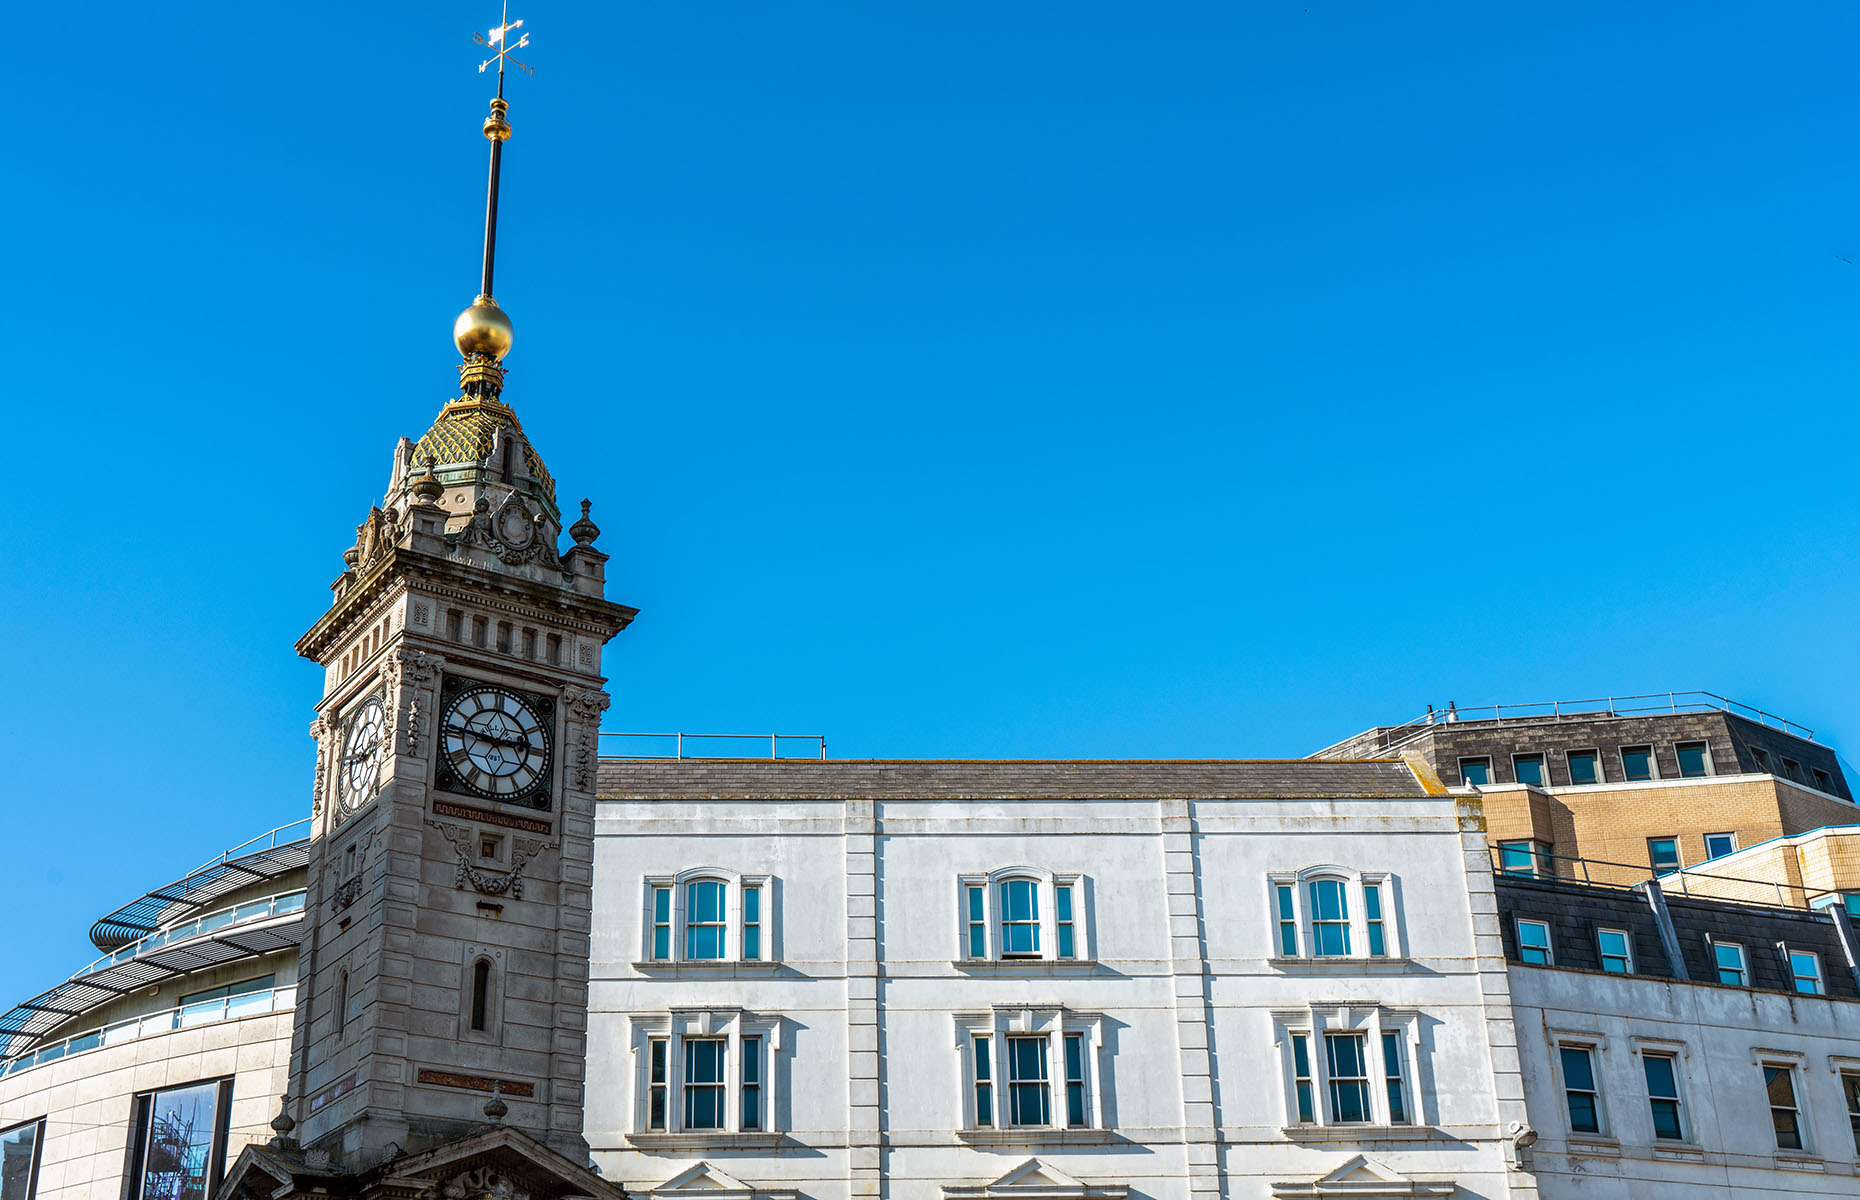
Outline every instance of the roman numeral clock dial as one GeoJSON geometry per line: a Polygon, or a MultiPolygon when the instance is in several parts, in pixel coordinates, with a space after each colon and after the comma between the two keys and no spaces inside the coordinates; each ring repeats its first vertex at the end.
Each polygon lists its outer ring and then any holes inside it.
{"type": "Polygon", "coordinates": [[[343,725],[340,756],[336,773],[337,791],[336,815],[338,822],[345,819],[373,799],[379,789],[384,711],[381,695],[366,697],[351,713],[343,725]]]}
{"type": "Polygon", "coordinates": [[[548,809],[553,700],[501,687],[448,678],[441,727],[441,753],[436,786],[499,801],[548,809]]]}

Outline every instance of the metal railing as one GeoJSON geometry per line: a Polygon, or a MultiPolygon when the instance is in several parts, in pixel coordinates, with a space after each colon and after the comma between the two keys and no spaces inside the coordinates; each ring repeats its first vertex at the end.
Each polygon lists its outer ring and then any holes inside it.
{"type": "Polygon", "coordinates": [[[295,1004],[295,986],[286,986],[186,1005],[104,1026],[0,1061],[0,1077],[77,1054],[181,1029],[223,1021],[290,1010],[295,1004]]]}
{"type": "MultiPolygon", "coordinates": [[[[1775,890],[1777,907],[1797,909],[1814,907],[1817,899],[1842,893],[1827,889],[1814,889],[1773,879],[1759,879],[1709,872],[1697,866],[1662,872],[1646,864],[1623,863],[1558,855],[1536,849],[1509,848],[1509,853],[1520,857],[1507,862],[1508,847],[1490,844],[1488,851],[1494,875],[1580,883],[1589,887],[1627,891],[1648,880],[1657,880],[1664,889],[1687,897],[1695,894],[1689,887],[1689,879],[1708,879],[1775,890]],[[1589,868],[1606,868],[1612,873],[1631,872],[1641,877],[1630,883],[1595,878],[1589,868]],[[1557,870],[1559,863],[1572,865],[1568,872],[1557,870]],[[1789,895],[1800,894],[1800,902],[1791,902],[1789,895]]],[[[1760,902],[1708,892],[1697,892],[1698,898],[1740,903],[1760,902]]]]}
{"type": "Polygon", "coordinates": [[[167,945],[184,941],[232,926],[301,911],[305,905],[306,890],[300,889],[220,909],[165,926],[112,953],[98,958],[70,976],[75,979],[167,945]]]}
{"type": "Polygon", "coordinates": [[[1466,721],[1524,719],[1577,720],[1689,712],[1724,711],[1813,742],[1814,730],[1762,709],[1704,691],[1679,691],[1673,692],[1541,702],[1498,704],[1470,707],[1448,706],[1384,730],[1380,740],[1384,749],[1395,747],[1437,725],[1466,721]]]}
{"type": "Polygon", "coordinates": [[[821,735],[765,734],[720,734],[601,732],[601,757],[634,760],[708,758],[827,759],[825,740],[821,735]],[[617,744],[623,749],[608,749],[617,744]]]}
{"type": "Polygon", "coordinates": [[[273,850],[284,844],[300,841],[310,836],[313,818],[306,818],[274,828],[224,852],[202,864],[185,875],[183,879],[188,879],[233,860],[264,850],[273,850]]]}

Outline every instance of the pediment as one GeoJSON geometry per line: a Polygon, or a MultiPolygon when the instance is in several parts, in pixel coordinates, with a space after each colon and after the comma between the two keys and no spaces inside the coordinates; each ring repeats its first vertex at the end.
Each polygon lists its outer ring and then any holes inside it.
{"type": "Polygon", "coordinates": [[[1451,1182],[1416,1180],[1402,1175],[1382,1163],[1359,1154],[1315,1180],[1274,1182],[1271,1191],[1276,1200],[1303,1200],[1313,1198],[1349,1197],[1358,1200],[1383,1200],[1387,1198],[1424,1197],[1448,1197],[1456,1191],[1457,1185],[1451,1182]]]}
{"type": "Polygon", "coordinates": [[[795,1200],[797,1194],[792,1190],[771,1190],[756,1188],[706,1161],[700,1161],[654,1187],[630,1189],[638,1194],[663,1200],[795,1200]]]}
{"type": "Polygon", "coordinates": [[[1130,1190],[1124,1185],[1097,1186],[1088,1184],[1037,1158],[1030,1158],[991,1182],[972,1185],[945,1185],[942,1189],[947,1200],[1124,1200],[1130,1190]]]}

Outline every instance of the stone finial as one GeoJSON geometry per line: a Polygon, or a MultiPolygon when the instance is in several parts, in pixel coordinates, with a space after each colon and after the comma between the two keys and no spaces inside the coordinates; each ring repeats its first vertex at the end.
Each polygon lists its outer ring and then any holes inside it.
{"type": "Polygon", "coordinates": [[[581,516],[569,529],[569,534],[578,546],[591,546],[600,533],[599,527],[592,522],[589,516],[591,501],[584,498],[581,502],[581,516]]]}
{"type": "Polygon", "coordinates": [[[491,1122],[500,1122],[508,1112],[508,1105],[501,1097],[501,1083],[494,1081],[492,1096],[483,1104],[483,1113],[491,1122]]]}
{"type": "Polygon", "coordinates": [[[435,460],[430,454],[424,457],[424,473],[413,482],[412,491],[417,501],[423,505],[433,505],[444,495],[444,488],[435,473],[435,460]]]}
{"type": "Polygon", "coordinates": [[[291,1136],[297,1124],[288,1112],[289,1092],[280,1095],[281,1106],[278,1115],[271,1120],[270,1127],[274,1132],[272,1147],[279,1149],[287,1149],[296,1146],[291,1136]]]}

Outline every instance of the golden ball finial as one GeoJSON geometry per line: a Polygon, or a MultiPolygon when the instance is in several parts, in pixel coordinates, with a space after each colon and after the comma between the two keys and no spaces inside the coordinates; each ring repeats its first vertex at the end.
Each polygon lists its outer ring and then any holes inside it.
{"type": "Polygon", "coordinates": [[[472,304],[457,317],[454,328],[454,342],[461,354],[468,357],[478,353],[500,361],[510,350],[513,339],[512,322],[488,295],[479,295],[472,304]]]}

